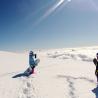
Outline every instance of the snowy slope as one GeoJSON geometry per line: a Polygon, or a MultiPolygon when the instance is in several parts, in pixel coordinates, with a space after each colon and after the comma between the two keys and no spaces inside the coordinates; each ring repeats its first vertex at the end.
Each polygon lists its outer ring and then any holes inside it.
{"type": "Polygon", "coordinates": [[[43,50],[37,51],[38,57],[40,58],[40,62],[38,66],[37,66],[35,70],[35,74],[27,78],[26,77],[12,78],[13,76],[25,71],[28,66],[28,53],[15,53],[5,52],[1,51],[0,54],[0,98],[97,98],[98,96],[96,78],[94,74],[95,68],[94,64],[93,64],[92,60],[95,56],[96,52],[98,52],[98,47],[82,47],[78,48],[71,48],[59,49],[43,50]]]}

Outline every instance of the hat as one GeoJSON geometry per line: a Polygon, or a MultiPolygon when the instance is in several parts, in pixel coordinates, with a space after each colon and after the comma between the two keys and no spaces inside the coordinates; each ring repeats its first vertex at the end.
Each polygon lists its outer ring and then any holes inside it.
{"type": "Polygon", "coordinates": [[[33,51],[30,51],[29,54],[32,55],[34,54],[33,51]]]}

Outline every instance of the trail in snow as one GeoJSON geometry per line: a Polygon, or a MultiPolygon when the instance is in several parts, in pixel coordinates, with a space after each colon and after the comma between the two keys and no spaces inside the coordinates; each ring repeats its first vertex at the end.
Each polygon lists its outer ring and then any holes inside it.
{"type": "MultiPolygon", "coordinates": [[[[81,95],[84,95],[89,92],[88,91],[91,91],[89,90],[87,91],[87,90],[83,90],[83,91],[82,90],[80,91],[80,94],[77,93],[79,91],[79,89],[77,89],[77,85],[76,85],[78,83],[79,85],[82,85],[83,83],[88,83],[89,85],[96,85],[96,82],[95,81],[85,77],[77,77],[77,78],[72,76],[66,76],[66,75],[58,75],[57,77],[60,79],[61,78],[62,79],[62,78],[65,79],[66,82],[68,86],[68,94],[69,94],[70,98],[82,98],[81,95]],[[79,83],[78,82],[79,82],[79,83]],[[82,83],[82,84],[81,83],[82,83]]],[[[95,92],[96,93],[96,89],[92,90],[92,92],[95,92]]],[[[66,84],[65,85],[66,85],[66,84]]],[[[81,88],[80,88],[81,89],[81,88]]],[[[97,94],[98,94],[98,93],[97,94]]]]}
{"type": "Polygon", "coordinates": [[[38,98],[38,96],[36,95],[38,95],[36,91],[36,87],[35,89],[33,82],[33,78],[31,77],[27,78],[25,77],[21,77],[20,80],[22,81],[22,85],[21,85],[19,90],[18,93],[19,91],[18,98],[38,98]]]}

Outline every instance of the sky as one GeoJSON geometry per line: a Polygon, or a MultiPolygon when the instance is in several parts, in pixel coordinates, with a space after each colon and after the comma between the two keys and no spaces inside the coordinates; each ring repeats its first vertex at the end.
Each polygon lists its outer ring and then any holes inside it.
{"type": "Polygon", "coordinates": [[[5,51],[22,51],[34,49],[40,49],[57,48],[76,47],[82,46],[86,46],[97,45],[98,43],[98,0],[0,0],[0,50],[5,51]]]}

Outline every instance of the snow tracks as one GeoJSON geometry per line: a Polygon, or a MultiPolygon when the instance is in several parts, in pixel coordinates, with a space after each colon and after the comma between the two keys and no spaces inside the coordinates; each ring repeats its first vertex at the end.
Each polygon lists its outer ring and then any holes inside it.
{"type": "Polygon", "coordinates": [[[34,87],[33,78],[34,77],[22,77],[20,79],[21,81],[21,85],[19,89],[19,91],[18,98],[38,98],[36,88],[34,87]]]}

